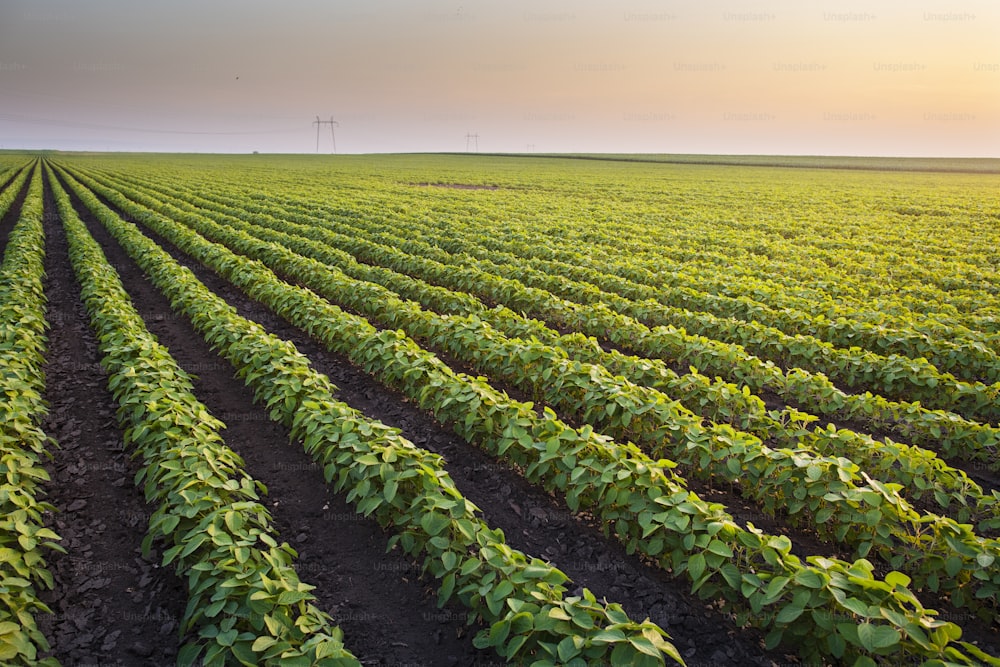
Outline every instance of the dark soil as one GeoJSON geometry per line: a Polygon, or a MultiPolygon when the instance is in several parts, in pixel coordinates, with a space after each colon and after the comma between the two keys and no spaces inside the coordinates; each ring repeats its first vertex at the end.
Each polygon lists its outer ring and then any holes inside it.
{"type": "Polygon", "coordinates": [[[999,455],[994,463],[988,463],[981,461],[962,459],[948,459],[947,463],[951,466],[958,469],[964,470],[968,476],[981,486],[987,494],[993,491],[1000,490],[1000,457],[999,455]]]}
{"type": "Polygon", "coordinates": [[[16,177],[20,173],[21,169],[19,168],[15,168],[4,174],[0,176],[0,191],[4,190],[16,177]]]}
{"type": "Polygon", "coordinates": [[[160,568],[162,553],[157,548],[145,559],[140,548],[153,507],[146,505],[142,492],[131,483],[138,468],[123,449],[122,435],[115,420],[116,403],[106,388],[107,377],[99,363],[101,357],[70,265],[65,237],[50,191],[46,190],[44,226],[46,237],[46,288],[49,323],[45,397],[51,408],[42,428],[59,443],[50,449],[54,459],[46,466],[52,481],[46,485],[47,499],[57,510],[47,517],[47,525],[60,535],[67,554],[53,552],[46,558],[56,586],[40,595],[55,614],[38,617],[38,624],[53,646],[50,654],[64,665],[161,665],[174,663],[178,649],[178,631],[186,600],[185,589],[170,568],[160,568]]]}
{"type": "MultiPolygon", "coordinates": [[[[6,214],[0,220],[0,260],[3,257],[10,234],[19,219],[22,207],[28,191],[28,182],[24,182],[18,195],[16,196],[6,214]]],[[[0,187],[0,192],[5,188],[0,187]]]]}
{"type": "MultiPolygon", "coordinates": [[[[343,357],[328,352],[225,281],[192,260],[159,237],[143,230],[244,316],[256,320],[273,333],[291,341],[340,388],[338,398],[389,425],[399,427],[415,444],[446,456],[449,472],[459,489],[484,512],[485,521],[503,530],[511,546],[554,563],[572,578],[571,591],[586,586],[600,598],[620,602],[634,619],[650,618],[669,632],[689,665],[767,665],[795,661],[791,656],[763,650],[760,632],[736,628],[727,616],[689,593],[689,585],[625,552],[620,544],[601,535],[599,530],[567,511],[564,505],[531,485],[510,468],[459,438],[401,395],[384,387],[343,357]]],[[[404,560],[388,562],[379,554],[347,554],[331,568],[327,554],[336,553],[340,539],[319,550],[311,544],[318,531],[300,527],[305,518],[296,513],[286,519],[290,535],[305,534],[305,542],[299,547],[308,582],[321,585],[315,574],[320,572],[342,586],[344,577],[354,576],[358,587],[353,614],[375,614],[383,627],[387,622],[383,614],[394,615],[403,608],[401,586],[393,567],[414,578],[413,566],[404,560]],[[389,582],[389,595],[381,595],[377,589],[380,578],[389,582]]],[[[269,485],[271,497],[280,501],[275,510],[279,525],[283,524],[279,511],[296,487],[304,487],[303,474],[312,470],[311,463],[295,460],[279,434],[270,449],[278,451],[270,465],[296,465],[289,489],[279,484],[263,468],[256,470],[241,440],[234,440],[237,449],[248,458],[248,471],[269,485]]],[[[409,610],[406,623],[434,620],[446,638],[463,624],[464,610],[438,611],[430,604],[425,611],[409,610]]],[[[233,429],[239,424],[213,405],[213,392],[198,387],[198,395],[233,429]]],[[[197,347],[191,332],[179,334],[183,347],[174,353],[184,366],[187,353],[197,347]]],[[[343,624],[348,642],[365,641],[362,625],[343,624]]],[[[152,303],[138,285],[146,281],[130,275],[126,283],[143,295],[143,303],[152,303]]],[[[400,652],[407,662],[421,661],[414,645],[400,652]]],[[[331,513],[353,515],[349,507],[336,508],[327,495],[331,513]]],[[[150,325],[168,346],[169,339],[152,320],[150,325]]],[[[444,664],[442,649],[427,664],[444,664]]],[[[164,322],[176,322],[163,305],[164,322]]],[[[111,249],[110,256],[123,263],[117,250],[111,249]]],[[[366,521],[350,520],[347,525],[365,525],[366,521]]]]}

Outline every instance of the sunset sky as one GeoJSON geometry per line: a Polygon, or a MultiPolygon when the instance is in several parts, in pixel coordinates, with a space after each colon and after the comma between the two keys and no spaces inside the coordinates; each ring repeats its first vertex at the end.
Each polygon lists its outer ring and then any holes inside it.
{"type": "MultiPolygon", "coordinates": [[[[547,0],[524,2],[367,0],[290,2],[65,0],[0,0],[0,148],[225,152],[316,152],[316,116],[333,120],[338,153],[431,151],[719,153],[1000,157],[1000,4],[994,0],[944,2],[641,1],[610,2],[547,0]]],[[[328,124],[319,136],[319,152],[334,152],[328,124]]]]}

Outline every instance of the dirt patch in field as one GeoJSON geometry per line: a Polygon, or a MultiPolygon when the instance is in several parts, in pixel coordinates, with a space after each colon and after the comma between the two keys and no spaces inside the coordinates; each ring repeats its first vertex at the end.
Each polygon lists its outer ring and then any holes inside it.
{"type": "MultiPolygon", "coordinates": [[[[461,492],[483,510],[485,521],[503,530],[511,546],[554,563],[572,578],[571,591],[587,587],[599,597],[621,603],[634,619],[650,618],[668,631],[689,665],[768,665],[793,662],[795,658],[762,649],[762,633],[738,628],[715,607],[689,594],[689,583],[672,579],[669,574],[625,553],[622,545],[601,535],[599,529],[569,512],[562,503],[531,485],[508,466],[467,443],[396,392],[387,389],[339,355],[329,353],[312,340],[155,235],[148,234],[244,316],[256,320],[273,333],[291,341],[339,387],[338,398],[387,424],[398,427],[413,443],[447,457],[447,469],[461,492]]],[[[317,574],[337,579],[358,566],[357,559],[369,558],[354,575],[359,586],[356,614],[391,614],[407,605],[398,593],[401,583],[391,568],[400,567],[406,579],[413,579],[413,567],[404,559],[373,573],[371,563],[383,562],[383,556],[345,553],[335,572],[322,564],[328,552],[311,547],[307,530],[305,546],[299,546],[303,565],[308,568],[306,580],[318,585],[317,574]],[[380,597],[375,590],[381,578],[389,582],[390,594],[380,597]]],[[[413,606],[406,613],[408,618],[428,614],[445,638],[456,630],[454,616],[464,616],[464,609],[422,611],[413,606]]],[[[348,643],[364,640],[362,627],[343,623],[348,643]]],[[[272,497],[285,506],[287,490],[268,481],[272,497]]],[[[404,662],[420,662],[414,646],[398,651],[404,662]]],[[[290,480],[293,486],[306,486],[303,477],[310,463],[290,480]]],[[[289,466],[291,449],[279,443],[281,460],[289,466]]],[[[447,664],[443,650],[426,664],[447,664]]],[[[184,348],[197,347],[188,337],[184,348]]],[[[210,391],[203,398],[212,407],[210,391]]],[[[350,507],[335,512],[352,513],[350,507]]],[[[176,352],[180,360],[187,350],[176,352]]],[[[487,653],[485,660],[497,660],[487,653]]]]}
{"type": "Polygon", "coordinates": [[[435,183],[423,182],[421,183],[410,183],[409,185],[417,187],[431,187],[466,190],[497,190],[501,189],[500,186],[494,185],[472,184],[450,183],[435,183]]]}
{"type": "Polygon", "coordinates": [[[116,403],[106,388],[107,377],[99,363],[101,357],[70,265],[65,237],[50,191],[46,190],[44,226],[46,237],[46,264],[49,331],[45,396],[51,408],[42,428],[59,443],[50,449],[54,459],[46,465],[52,481],[46,485],[47,499],[57,510],[47,515],[46,524],[62,537],[61,545],[68,553],[53,552],[46,557],[55,582],[54,590],[40,594],[55,614],[38,616],[38,624],[53,646],[49,654],[65,665],[91,664],[140,666],[174,663],[178,649],[178,629],[186,602],[184,587],[171,568],[160,568],[162,552],[156,547],[147,559],[142,556],[140,546],[154,508],[146,504],[142,492],[131,483],[138,468],[123,449],[122,435],[115,418],[116,403]]]}

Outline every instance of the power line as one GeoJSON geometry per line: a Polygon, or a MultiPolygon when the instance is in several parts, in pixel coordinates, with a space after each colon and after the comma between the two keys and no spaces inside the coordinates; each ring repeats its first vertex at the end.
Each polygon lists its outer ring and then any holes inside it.
{"type": "Polygon", "coordinates": [[[466,146],[466,152],[469,152],[470,141],[474,141],[475,152],[479,152],[478,144],[478,140],[479,136],[478,133],[473,134],[471,133],[467,133],[466,138],[467,143],[466,146]]]}
{"type": "Polygon", "coordinates": [[[329,124],[331,131],[331,135],[333,143],[333,151],[336,155],[336,145],[334,131],[334,126],[339,126],[338,122],[334,120],[332,116],[328,121],[321,120],[317,114],[316,120],[312,123],[316,125],[317,133],[316,152],[319,153],[320,127],[324,124],[329,124]]]}
{"type": "Polygon", "coordinates": [[[230,136],[249,135],[284,134],[301,131],[297,129],[258,130],[252,131],[213,131],[179,130],[156,128],[146,128],[100,124],[75,121],[65,121],[14,114],[0,113],[0,121],[54,127],[61,127],[156,134],[183,135],[230,136]]]}

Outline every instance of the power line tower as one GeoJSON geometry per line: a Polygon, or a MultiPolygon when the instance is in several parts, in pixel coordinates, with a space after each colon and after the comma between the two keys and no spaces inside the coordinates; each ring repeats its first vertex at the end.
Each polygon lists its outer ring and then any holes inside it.
{"type": "Polygon", "coordinates": [[[337,152],[334,131],[334,126],[339,126],[338,122],[334,120],[331,115],[330,120],[321,120],[317,114],[316,120],[313,123],[317,129],[316,152],[319,153],[320,130],[322,125],[326,124],[330,126],[333,145],[333,151],[335,155],[337,152]]]}
{"type": "Polygon", "coordinates": [[[466,138],[467,142],[466,147],[466,152],[469,152],[471,142],[474,147],[475,152],[478,152],[478,141],[479,135],[477,134],[467,133],[466,138]]]}

